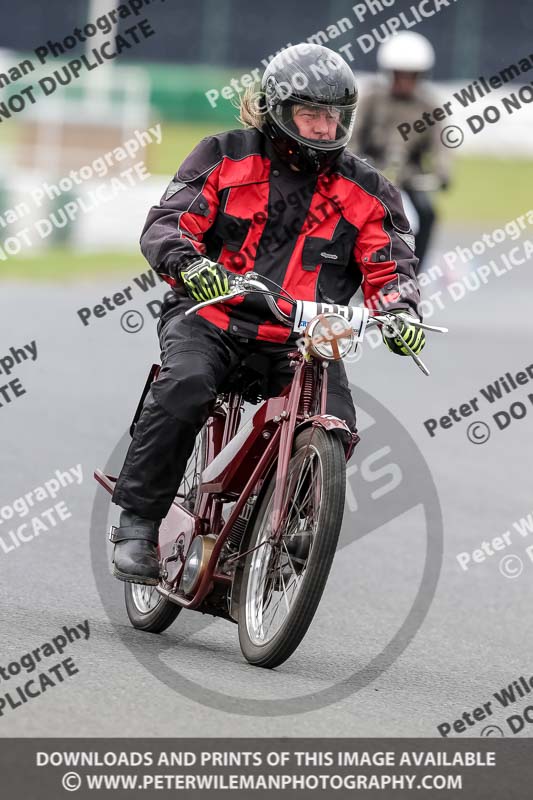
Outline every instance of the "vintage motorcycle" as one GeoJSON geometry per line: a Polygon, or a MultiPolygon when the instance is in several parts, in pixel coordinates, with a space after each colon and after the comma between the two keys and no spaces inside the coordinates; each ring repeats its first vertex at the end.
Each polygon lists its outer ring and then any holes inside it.
{"type": "MultiPolygon", "coordinates": [[[[394,315],[370,312],[362,307],[334,305],[296,300],[267,287],[262,278],[250,272],[234,278],[228,295],[195,305],[185,313],[193,313],[203,307],[252,292],[262,293],[277,319],[301,335],[289,356],[294,372],[292,381],[279,396],[264,398],[264,374],[254,370],[254,357],[244,358],[235,374],[222,386],[205,425],[199,433],[176,498],[161,526],[159,535],[160,579],[158,586],[125,583],[126,610],[133,627],[158,634],[167,628],[183,608],[199,611],[237,623],[241,650],[248,663],[273,669],[290,657],[305,636],[322,596],[336,550],[344,512],[347,461],[360,438],[341,420],[325,413],[329,362],[344,357],[357,346],[370,326],[382,325],[390,335],[400,335],[394,315]],[[245,401],[260,405],[249,421],[240,426],[245,401]],[[274,297],[281,298],[294,308],[290,317],[279,306],[274,297]]],[[[152,367],[132,425],[132,433],[151,383],[158,378],[159,365],[152,367]]],[[[116,479],[96,470],[95,479],[112,494],[116,479]]],[[[412,318],[412,323],[429,331],[447,332],[445,328],[432,327],[412,318]]],[[[406,344],[414,361],[428,375],[426,367],[406,344]]]]}

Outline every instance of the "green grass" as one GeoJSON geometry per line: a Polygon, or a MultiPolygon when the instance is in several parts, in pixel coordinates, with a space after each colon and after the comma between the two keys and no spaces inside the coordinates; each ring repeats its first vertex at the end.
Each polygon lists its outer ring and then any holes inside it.
{"type": "Polygon", "coordinates": [[[439,193],[438,202],[442,223],[472,223],[500,225],[522,214],[533,207],[533,199],[531,195],[531,186],[533,182],[533,159],[499,159],[486,157],[459,158],[455,161],[452,187],[446,192],[439,193]]]}
{"type": "MultiPolygon", "coordinates": [[[[442,223],[458,223],[501,224],[523,213],[533,205],[530,186],[533,182],[533,159],[500,159],[488,157],[458,157],[454,160],[453,179],[450,189],[436,195],[442,223]]],[[[198,124],[166,124],[163,129],[163,141],[161,145],[152,145],[148,154],[148,164],[151,172],[171,176],[185,157],[203,137],[221,131],[221,127],[198,124]]]]}
{"type": "MultiPolygon", "coordinates": [[[[153,144],[149,147],[147,164],[151,174],[161,174],[171,176],[176,172],[181,163],[199,142],[205,136],[220,132],[223,128],[219,125],[207,126],[208,125],[183,123],[178,125],[166,123],[163,127],[163,138],[160,145],[153,144]]],[[[239,123],[235,122],[235,128],[239,123]]]]}
{"type": "Polygon", "coordinates": [[[150,268],[140,252],[125,253],[107,252],[86,254],[77,252],[66,248],[53,248],[39,254],[23,255],[11,258],[5,262],[0,262],[0,280],[24,280],[35,281],[60,280],[64,282],[71,282],[83,278],[102,278],[108,275],[126,274],[132,276],[150,268]]]}
{"type": "MultiPolygon", "coordinates": [[[[533,182],[533,159],[499,159],[486,157],[457,157],[454,165],[453,182],[450,190],[437,195],[441,226],[462,224],[475,226],[479,230],[490,230],[526,212],[533,204],[530,187],[533,182]]],[[[81,277],[101,278],[107,274],[135,274],[147,268],[147,264],[139,252],[85,254],[66,249],[56,248],[37,254],[30,254],[11,258],[4,262],[0,261],[0,279],[49,280],[73,281],[81,277]]],[[[181,123],[164,125],[162,144],[150,146],[147,159],[149,170],[154,174],[173,175],[184,158],[204,136],[220,131],[220,126],[181,123]]]]}

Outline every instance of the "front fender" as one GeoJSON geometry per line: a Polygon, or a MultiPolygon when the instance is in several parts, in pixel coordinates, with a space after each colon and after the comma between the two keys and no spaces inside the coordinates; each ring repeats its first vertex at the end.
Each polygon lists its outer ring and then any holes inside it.
{"type": "Polygon", "coordinates": [[[333,415],[325,414],[321,414],[312,416],[297,425],[295,431],[295,435],[302,430],[308,427],[320,427],[329,432],[342,436],[347,462],[351,456],[355,447],[360,440],[360,438],[357,432],[352,432],[345,421],[333,415]]]}

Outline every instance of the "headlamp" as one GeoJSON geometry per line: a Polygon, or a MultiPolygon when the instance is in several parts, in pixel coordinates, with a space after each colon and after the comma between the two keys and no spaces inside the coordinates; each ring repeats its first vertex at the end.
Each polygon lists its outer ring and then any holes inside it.
{"type": "Polygon", "coordinates": [[[183,570],[180,587],[186,595],[192,595],[198,587],[207,567],[216,540],[214,537],[198,535],[193,540],[189,548],[183,570]]]}
{"type": "Polygon", "coordinates": [[[355,337],[355,333],[349,322],[340,315],[328,312],[319,315],[311,320],[306,328],[304,337],[307,349],[313,355],[322,360],[338,360],[346,356],[352,348],[355,337]]]}

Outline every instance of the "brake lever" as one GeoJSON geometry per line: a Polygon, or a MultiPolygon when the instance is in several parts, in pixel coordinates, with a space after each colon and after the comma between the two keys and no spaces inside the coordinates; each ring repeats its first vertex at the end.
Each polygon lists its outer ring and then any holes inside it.
{"type": "MultiPolygon", "coordinates": [[[[441,333],[448,333],[449,329],[445,327],[428,325],[413,317],[406,313],[402,313],[402,318],[408,323],[425,330],[441,333]]],[[[368,324],[372,324],[373,321],[382,325],[387,325],[393,315],[389,314],[375,314],[368,319],[368,324]]]]}
{"type": "Polygon", "coordinates": [[[190,308],[185,311],[185,315],[189,315],[196,312],[202,308],[228,300],[243,294],[243,290],[241,288],[240,290],[231,292],[226,295],[220,296],[197,304],[190,308]]]}
{"type": "Polygon", "coordinates": [[[257,279],[255,273],[250,272],[243,275],[237,275],[232,279],[233,287],[229,293],[197,304],[189,309],[185,310],[185,315],[195,313],[202,308],[229,300],[252,291],[260,291],[267,292],[268,288],[257,279]]]}
{"type": "MultiPolygon", "coordinates": [[[[410,355],[420,369],[426,376],[431,375],[427,367],[412,349],[402,336],[393,315],[386,315],[387,322],[383,323],[385,328],[389,328],[395,336],[400,339],[402,343],[408,351],[410,355]]],[[[441,332],[446,332],[445,330],[441,332]]]]}
{"type": "Polygon", "coordinates": [[[403,317],[408,323],[422,329],[434,332],[444,333],[448,333],[449,329],[445,327],[437,326],[432,326],[422,322],[419,320],[407,314],[404,314],[403,317]]]}

